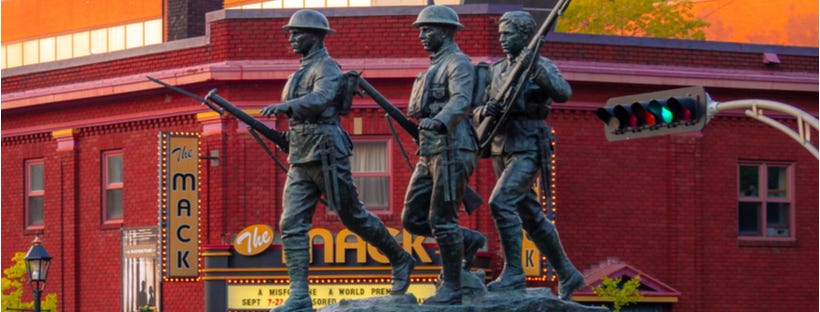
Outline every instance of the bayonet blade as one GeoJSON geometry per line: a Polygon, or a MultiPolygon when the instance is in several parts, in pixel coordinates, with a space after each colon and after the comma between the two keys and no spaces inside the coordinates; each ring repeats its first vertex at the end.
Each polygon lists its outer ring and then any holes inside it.
{"type": "Polygon", "coordinates": [[[199,102],[207,106],[221,115],[223,114],[223,110],[209,102],[208,100],[181,88],[174,86],[152,77],[146,75],[146,79],[147,78],[152,81],[176,92],[197,100],[199,102]]]}

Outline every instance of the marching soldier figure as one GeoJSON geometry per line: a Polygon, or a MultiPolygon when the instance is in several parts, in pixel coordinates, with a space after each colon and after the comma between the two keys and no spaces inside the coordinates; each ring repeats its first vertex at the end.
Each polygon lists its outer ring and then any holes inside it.
{"type": "Polygon", "coordinates": [[[407,189],[402,219],[404,228],[412,234],[435,238],[439,246],[442,263],[442,282],[434,295],[424,300],[424,304],[462,304],[461,282],[462,258],[464,258],[464,268],[468,270],[478,249],[482,247],[486,239],[480,233],[459,226],[457,213],[469,179],[476,165],[477,142],[475,132],[470,122],[474,69],[468,57],[462,53],[453,40],[456,30],[463,28],[455,11],[445,6],[434,5],[423,8],[412,25],[419,29],[419,38],[425,50],[432,53],[430,68],[418,75],[413,87],[408,108],[408,115],[419,120],[418,161],[407,189]]]}
{"type": "Polygon", "coordinates": [[[283,305],[272,310],[278,312],[313,311],[308,287],[309,243],[308,233],[318,200],[323,193],[331,209],[335,210],[344,225],[387,256],[392,266],[392,295],[404,295],[409,285],[409,276],[415,264],[413,257],[400,246],[379,218],[367,211],[359,200],[357,190],[352,180],[350,161],[352,144],[348,135],[339,125],[339,110],[343,96],[343,76],[339,64],[330,57],[324,45],[325,36],[334,32],[329,26],[327,18],[317,10],[304,9],[294,13],[283,28],[289,32],[289,41],[294,53],[301,55],[300,69],[289,77],[282,95],[282,104],[272,104],[262,109],[261,114],[268,117],[274,114],[287,116],[290,124],[288,161],[290,165],[283,194],[283,211],[280,222],[283,249],[290,280],[290,296],[283,305]]]}
{"type": "MultiPolygon", "coordinates": [[[[498,179],[489,201],[490,209],[498,230],[505,257],[505,266],[500,276],[488,285],[488,291],[524,290],[526,286],[521,256],[522,248],[522,226],[541,253],[547,256],[559,279],[559,297],[567,301],[575,290],[585,285],[584,278],[572,264],[565,253],[554,225],[542,213],[540,203],[532,187],[534,181],[541,175],[541,191],[549,190],[549,177],[551,148],[550,139],[552,135],[544,120],[548,117],[552,102],[566,102],[571,95],[571,89],[556,66],[547,58],[537,57],[538,64],[524,87],[520,97],[512,102],[507,120],[493,138],[491,152],[495,173],[498,179]]],[[[499,21],[499,42],[508,57],[492,65],[492,80],[489,85],[488,96],[493,99],[499,93],[515,63],[521,60],[524,49],[536,31],[536,24],[531,14],[523,11],[506,12],[499,21]]],[[[475,109],[474,117],[479,121],[488,116],[497,117],[503,112],[500,103],[491,101],[475,109]]]]}

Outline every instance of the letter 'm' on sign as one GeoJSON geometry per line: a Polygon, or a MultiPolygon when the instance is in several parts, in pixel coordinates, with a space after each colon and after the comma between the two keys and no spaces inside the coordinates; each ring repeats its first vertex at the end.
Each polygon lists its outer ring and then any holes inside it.
{"type": "Polygon", "coordinates": [[[168,256],[164,263],[166,277],[172,278],[193,277],[198,277],[199,271],[199,192],[199,136],[195,134],[187,134],[171,132],[159,132],[159,148],[160,208],[166,220],[164,226],[166,235],[163,242],[168,256]]]}
{"type": "Polygon", "coordinates": [[[183,191],[190,189],[192,190],[196,190],[196,182],[197,180],[194,174],[190,173],[175,173],[172,178],[172,190],[176,191],[181,189],[183,191]]]}

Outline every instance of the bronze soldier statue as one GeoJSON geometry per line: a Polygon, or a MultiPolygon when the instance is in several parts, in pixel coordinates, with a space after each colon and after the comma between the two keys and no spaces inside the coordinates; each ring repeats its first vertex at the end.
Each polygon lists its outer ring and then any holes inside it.
{"type": "Polygon", "coordinates": [[[331,209],[335,210],[343,224],[353,232],[387,256],[392,266],[392,295],[403,295],[409,286],[409,277],[415,262],[412,256],[402,248],[388,231],[382,221],[363,207],[352,179],[350,160],[352,144],[349,136],[339,125],[339,110],[343,96],[343,76],[339,64],[330,57],[324,45],[325,36],[334,32],[323,14],[315,10],[305,9],[294,12],[285,28],[289,33],[289,42],[294,52],[301,55],[300,69],[289,77],[282,94],[282,103],[269,105],[260,111],[263,116],[286,115],[289,120],[289,168],[283,194],[283,211],[280,222],[283,249],[290,280],[290,296],[283,305],[272,310],[281,312],[312,311],[312,304],[308,287],[309,241],[308,233],[318,200],[323,193],[331,209]]]}
{"type": "Polygon", "coordinates": [[[422,9],[412,26],[419,28],[419,38],[425,50],[432,53],[430,68],[418,75],[414,84],[408,106],[408,115],[419,120],[418,161],[407,189],[402,219],[403,227],[412,234],[435,238],[439,246],[442,262],[442,283],[433,296],[425,299],[424,304],[462,304],[461,282],[462,257],[464,269],[469,269],[479,248],[483,246],[486,240],[480,233],[458,226],[458,210],[470,177],[476,166],[477,145],[475,131],[470,122],[474,69],[468,57],[460,51],[453,39],[455,32],[463,27],[455,11],[445,6],[433,5],[422,9]]]}
{"type": "MultiPolygon", "coordinates": [[[[518,99],[512,101],[506,121],[492,140],[490,150],[495,173],[498,179],[489,201],[490,209],[498,230],[505,257],[505,266],[499,277],[488,285],[488,291],[524,290],[526,286],[521,256],[522,248],[522,226],[541,253],[547,256],[559,279],[559,297],[568,301],[573,291],[585,285],[584,278],[572,264],[565,253],[554,225],[542,213],[540,203],[532,186],[539,173],[548,173],[551,149],[550,142],[550,130],[545,121],[549,114],[552,102],[566,102],[571,95],[570,85],[563,78],[555,64],[545,57],[539,57],[538,63],[518,99]]],[[[530,13],[522,11],[506,12],[499,21],[499,41],[507,57],[497,62],[491,67],[492,75],[487,94],[491,99],[496,98],[515,62],[521,61],[522,52],[536,31],[536,24],[530,13]]],[[[486,117],[497,117],[502,111],[501,105],[493,100],[474,109],[474,118],[479,121],[486,117]]],[[[542,175],[542,190],[547,190],[548,182],[547,175],[542,175]]]]}

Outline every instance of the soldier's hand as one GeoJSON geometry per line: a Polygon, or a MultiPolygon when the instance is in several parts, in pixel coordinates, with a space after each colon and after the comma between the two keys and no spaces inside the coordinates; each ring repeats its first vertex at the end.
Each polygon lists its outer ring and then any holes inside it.
{"type": "Polygon", "coordinates": [[[266,117],[270,117],[272,115],[283,114],[287,114],[289,110],[289,105],[285,104],[271,104],[261,110],[261,114],[266,117]]]}
{"type": "Polygon", "coordinates": [[[423,118],[422,120],[421,118],[419,125],[419,129],[429,130],[433,131],[442,132],[446,129],[445,128],[444,124],[440,121],[432,118],[423,118]]]}
{"type": "Polygon", "coordinates": [[[485,117],[492,117],[496,118],[499,117],[502,111],[502,105],[496,101],[495,101],[490,100],[485,106],[484,104],[484,109],[482,115],[485,117]]]}

